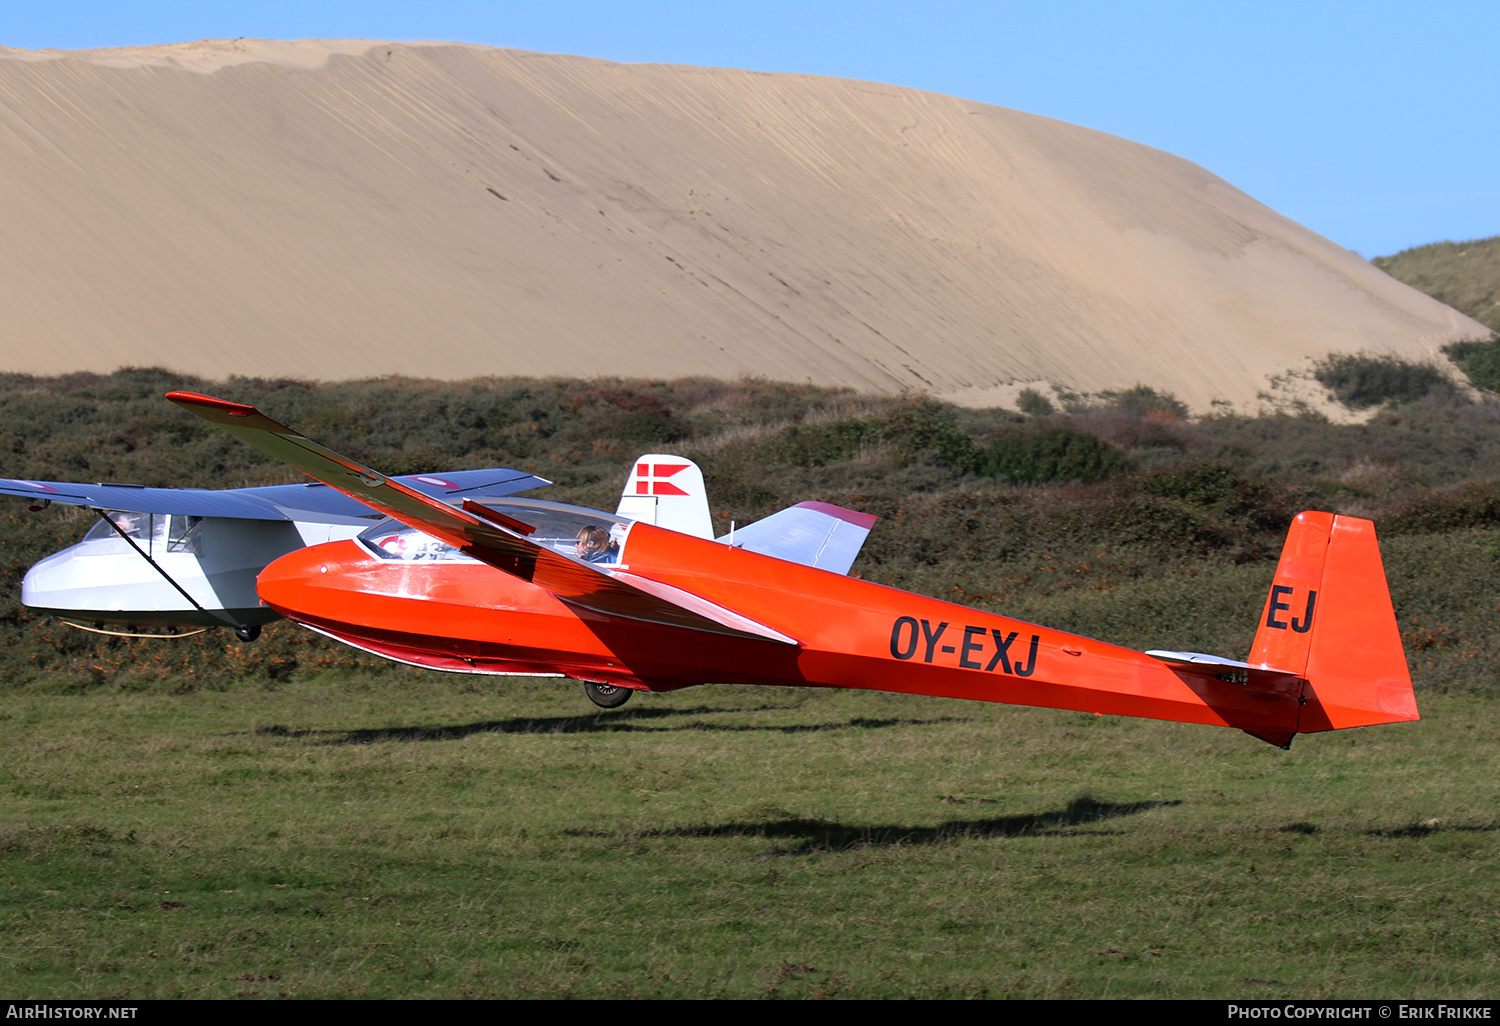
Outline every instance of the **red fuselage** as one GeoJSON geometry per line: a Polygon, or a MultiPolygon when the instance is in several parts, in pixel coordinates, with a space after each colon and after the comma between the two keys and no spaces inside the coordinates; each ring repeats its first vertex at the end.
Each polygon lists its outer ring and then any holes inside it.
{"type": "Polygon", "coordinates": [[[631,531],[623,571],[703,596],[798,641],[795,645],[635,620],[593,612],[489,565],[471,562],[391,562],[352,541],[311,547],[276,560],[258,579],[261,599],[285,617],[387,658],[436,669],[497,674],[554,674],[660,692],[703,683],[837,687],[912,693],[1231,726],[1266,732],[1298,730],[1298,687],[1290,682],[1284,693],[1266,693],[1200,673],[1180,673],[1139,652],[637,523],[631,531]]]}

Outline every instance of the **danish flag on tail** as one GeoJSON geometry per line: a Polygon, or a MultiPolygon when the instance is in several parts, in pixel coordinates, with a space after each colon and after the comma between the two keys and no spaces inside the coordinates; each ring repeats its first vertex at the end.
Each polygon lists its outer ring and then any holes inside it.
{"type": "Polygon", "coordinates": [[[635,495],[660,495],[680,496],[690,494],[669,479],[689,468],[689,463],[650,462],[649,456],[637,462],[633,474],[635,495]]]}
{"type": "Polygon", "coordinates": [[[682,457],[659,454],[649,454],[639,457],[627,478],[616,514],[623,517],[706,539],[712,539],[713,535],[704,482],[700,468],[692,461],[682,457]]]}

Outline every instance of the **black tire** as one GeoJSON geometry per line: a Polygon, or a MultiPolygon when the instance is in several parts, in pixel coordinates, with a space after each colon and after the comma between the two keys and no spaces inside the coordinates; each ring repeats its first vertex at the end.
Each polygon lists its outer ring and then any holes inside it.
{"type": "Polygon", "coordinates": [[[262,628],[258,625],[251,625],[249,626],[242,626],[235,629],[235,636],[239,641],[247,643],[256,641],[260,636],[262,628]]]}
{"type": "Polygon", "coordinates": [[[584,681],[585,694],[594,705],[606,709],[614,709],[623,706],[633,694],[633,690],[629,688],[589,681],[584,681]]]}

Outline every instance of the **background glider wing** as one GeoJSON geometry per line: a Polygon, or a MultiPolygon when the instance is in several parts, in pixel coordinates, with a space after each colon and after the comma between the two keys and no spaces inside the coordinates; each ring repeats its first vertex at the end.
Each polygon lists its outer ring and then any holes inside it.
{"type": "MultiPolygon", "coordinates": [[[[338,454],[247,406],[192,393],[172,392],[166,398],[259,449],[371,507],[443,541],[496,568],[530,582],[575,605],[606,616],[618,616],[719,633],[795,644],[795,640],[702,598],[653,582],[630,583],[595,565],[575,560],[525,539],[530,526],[467,499],[459,510],[338,454]]],[[[638,524],[640,529],[653,530],[652,525],[638,524]]]]}
{"type": "MultiPolygon", "coordinates": [[[[358,523],[367,521],[375,514],[369,506],[319,482],[228,490],[152,488],[117,484],[98,484],[0,479],[0,494],[92,508],[152,514],[323,523],[358,523]]],[[[471,496],[501,497],[549,483],[546,479],[512,469],[488,469],[405,476],[394,479],[423,494],[452,501],[471,496]]]]}

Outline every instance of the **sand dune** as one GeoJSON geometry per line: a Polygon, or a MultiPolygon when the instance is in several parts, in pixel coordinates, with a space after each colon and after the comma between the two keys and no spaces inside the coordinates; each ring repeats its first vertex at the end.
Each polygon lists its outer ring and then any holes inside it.
{"type": "Polygon", "coordinates": [[[40,373],[157,364],[216,378],[232,374],[333,379],[391,374],[453,378],[494,374],[767,377],[886,391],[916,389],[978,405],[1004,398],[1028,382],[1088,392],[1149,382],[1203,410],[1216,400],[1251,409],[1272,378],[1328,352],[1370,351],[1434,360],[1442,343],[1488,332],[1180,158],[1092,130],[961,99],[864,82],[691,67],[630,65],[465,45],[238,40],[104,51],[0,51],[0,370],[40,373]]]}

